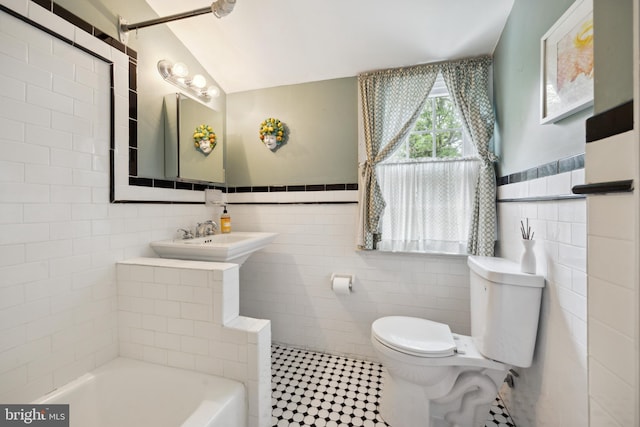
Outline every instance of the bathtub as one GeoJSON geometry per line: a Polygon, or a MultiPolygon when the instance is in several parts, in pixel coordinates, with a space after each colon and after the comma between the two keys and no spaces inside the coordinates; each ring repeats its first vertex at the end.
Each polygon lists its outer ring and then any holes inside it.
{"type": "Polygon", "coordinates": [[[244,386],[239,382],[197,372],[157,365],[126,358],[117,358],[33,402],[37,404],[69,404],[70,427],[247,427],[247,406],[244,386]]]}

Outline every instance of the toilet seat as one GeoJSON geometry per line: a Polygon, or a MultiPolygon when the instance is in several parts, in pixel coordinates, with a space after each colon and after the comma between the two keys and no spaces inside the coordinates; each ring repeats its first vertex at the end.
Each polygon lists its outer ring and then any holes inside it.
{"type": "Polygon", "coordinates": [[[454,356],[456,349],[456,344],[450,329],[448,325],[425,319],[401,316],[382,317],[374,321],[371,328],[373,337],[382,344],[396,351],[418,357],[445,357],[454,356]]]}

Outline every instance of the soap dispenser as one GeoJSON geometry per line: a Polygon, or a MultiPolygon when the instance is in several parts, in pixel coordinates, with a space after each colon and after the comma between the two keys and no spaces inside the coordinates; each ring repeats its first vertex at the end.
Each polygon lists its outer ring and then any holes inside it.
{"type": "Polygon", "coordinates": [[[224,210],[220,218],[220,227],[221,233],[230,233],[231,231],[231,220],[230,216],[227,211],[226,205],[225,204],[224,209],[224,210]]]}

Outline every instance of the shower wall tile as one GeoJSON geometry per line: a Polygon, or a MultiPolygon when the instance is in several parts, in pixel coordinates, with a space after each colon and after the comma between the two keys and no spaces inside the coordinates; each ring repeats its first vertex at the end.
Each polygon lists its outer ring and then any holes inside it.
{"type": "MultiPolygon", "coordinates": [[[[110,97],[109,66],[82,51],[67,45],[7,14],[0,12],[0,49],[16,53],[15,46],[25,46],[33,55],[19,59],[11,53],[0,71],[0,125],[4,131],[0,143],[0,337],[0,402],[27,402],[118,356],[117,304],[115,262],[128,258],[154,254],[147,244],[151,241],[175,237],[176,228],[190,227],[211,216],[212,209],[194,205],[110,205],[108,190],[109,136],[107,127],[110,97]],[[70,110],[67,98],[56,92],[56,88],[73,93],[74,108],[70,110]],[[69,67],[76,67],[76,82],[69,79],[69,67]],[[96,96],[87,102],[88,89],[96,96]],[[30,91],[38,97],[25,96],[30,91]],[[12,89],[5,91],[6,81],[12,89]]],[[[48,14],[33,2],[0,0],[2,4],[46,21],[48,14]]],[[[145,325],[159,329],[164,327],[155,316],[172,312],[173,307],[159,304],[144,317],[145,325]]],[[[143,325],[143,317],[124,319],[131,325],[143,325]]],[[[44,24],[65,25],[55,18],[44,24]]],[[[191,329],[202,332],[195,319],[191,329]]],[[[110,46],[104,54],[113,55],[110,46]]],[[[166,339],[165,346],[174,345],[166,339]]]]}

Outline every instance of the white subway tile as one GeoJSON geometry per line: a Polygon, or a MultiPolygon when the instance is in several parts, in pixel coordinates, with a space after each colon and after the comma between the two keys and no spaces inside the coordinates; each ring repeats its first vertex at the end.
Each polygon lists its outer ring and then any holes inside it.
{"type": "Polygon", "coordinates": [[[0,267],[19,264],[23,263],[25,259],[25,252],[24,245],[18,244],[20,245],[4,245],[0,246],[0,267]]]}
{"type": "Polygon", "coordinates": [[[558,247],[559,251],[559,255],[558,262],[566,266],[576,269],[580,271],[586,271],[587,253],[586,248],[582,247],[573,246],[564,244],[559,244],[558,247]]]}
{"type": "Polygon", "coordinates": [[[181,336],[176,334],[172,334],[157,332],[155,332],[155,346],[165,349],[170,350],[180,350],[180,342],[181,336]]]}
{"type": "Polygon", "coordinates": [[[144,346],[143,349],[143,357],[142,355],[143,360],[152,363],[164,365],[169,365],[169,351],[162,349],[148,346],[144,346]]]}
{"type": "MultiPolygon", "coordinates": [[[[42,223],[49,222],[54,223],[62,221],[67,221],[71,219],[71,206],[66,204],[47,204],[41,202],[47,202],[41,199],[40,203],[28,204],[24,206],[24,223],[42,223]]],[[[44,236],[40,234],[40,238],[44,238],[44,236]]]]}
{"type": "Polygon", "coordinates": [[[0,331],[0,352],[4,352],[10,349],[26,343],[26,326],[22,324],[14,327],[6,328],[3,327],[0,331]]]}
{"type": "Polygon", "coordinates": [[[634,424],[633,415],[635,412],[635,402],[633,398],[634,394],[630,385],[614,374],[597,360],[592,358],[589,364],[590,368],[589,370],[591,416],[592,425],[623,426],[629,426],[634,424]]]}
{"type": "Polygon", "coordinates": [[[49,164],[49,158],[50,152],[48,148],[36,145],[0,140],[0,160],[11,162],[27,163],[41,165],[45,165],[49,164]]]}
{"type": "Polygon", "coordinates": [[[45,108],[25,102],[18,101],[8,98],[4,98],[3,102],[0,105],[0,117],[3,117],[14,120],[21,120],[27,123],[43,126],[49,126],[52,121],[52,117],[56,114],[45,108]]]}
{"type": "Polygon", "coordinates": [[[636,363],[634,356],[634,348],[633,339],[592,318],[589,323],[589,345],[590,357],[610,369],[612,373],[631,385],[633,379],[629,376],[629,372],[634,372],[634,367],[636,363]]]}
{"type": "MultiPolygon", "coordinates": [[[[28,12],[28,6],[31,2],[28,0],[1,0],[0,3],[7,7],[11,10],[15,11],[24,16],[26,16],[28,12]]],[[[0,21],[4,27],[5,22],[0,21]]],[[[8,18],[13,21],[13,18],[8,18]]]]}
{"type": "Polygon", "coordinates": [[[62,18],[51,13],[47,10],[32,2],[29,7],[28,16],[29,18],[43,26],[68,39],[73,40],[73,26],[68,22],[62,18]]]}
{"type": "Polygon", "coordinates": [[[222,376],[223,374],[223,361],[219,358],[196,355],[195,360],[196,365],[196,370],[213,375],[222,376]]]}
{"type": "Polygon", "coordinates": [[[209,355],[209,341],[205,339],[189,336],[181,336],[180,340],[181,340],[180,350],[184,352],[196,355],[200,355],[205,356],[209,355]]]}
{"type": "Polygon", "coordinates": [[[154,313],[158,315],[173,318],[179,318],[180,314],[180,303],[173,301],[165,301],[155,300],[154,303],[154,313]]]}
{"type": "MultiPolygon", "coordinates": [[[[6,77],[20,81],[23,85],[32,84],[49,89],[52,87],[52,76],[50,72],[40,69],[22,61],[4,55],[2,56],[3,68],[3,73],[6,77]]],[[[33,121],[19,115],[15,113],[14,117],[19,121],[33,123],[33,121]]],[[[44,109],[40,109],[37,111],[44,111],[44,109]]],[[[48,119],[47,122],[42,124],[48,124],[48,119]]]]}
{"type": "Polygon", "coordinates": [[[46,262],[35,262],[33,263],[26,263],[13,266],[4,267],[0,268],[0,287],[14,285],[44,279],[48,277],[48,266],[46,262]]]}
{"type": "Polygon", "coordinates": [[[585,172],[584,168],[583,168],[571,171],[571,183],[572,187],[577,185],[581,185],[585,183],[585,172]]]}
{"type": "Polygon", "coordinates": [[[195,370],[195,355],[182,352],[172,351],[167,351],[168,356],[167,365],[180,368],[191,370],[195,370]]]}
{"type": "Polygon", "coordinates": [[[168,332],[168,320],[165,316],[157,315],[146,314],[142,316],[142,325],[143,329],[151,330],[161,332],[168,332]]]}
{"type": "Polygon", "coordinates": [[[636,261],[634,257],[633,242],[626,240],[620,240],[594,236],[588,236],[588,254],[589,275],[598,278],[632,289],[635,283],[633,272],[636,261]]]}
{"type": "Polygon", "coordinates": [[[40,184],[69,185],[72,183],[72,173],[71,169],[52,166],[38,165],[26,165],[25,174],[25,183],[40,184]]]}
{"type": "MultiPolygon", "coordinates": [[[[22,102],[26,102],[26,84],[16,79],[11,78],[6,76],[0,75],[0,93],[2,93],[5,98],[10,98],[16,101],[22,102]]],[[[8,139],[14,139],[13,137],[8,139]]]]}
{"type": "MultiPolygon", "coordinates": [[[[0,288],[0,309],[19,305],[25,303],[25,285],[21,284],[12,286],[0,288]]],[[[0,361],[2,356],[0,352],[0,361]]],[[[2,365],[0,362],[0,370],[2,365]]]]}
{"type": "Polygon", "coordinates": [[[89,187],[85,187],[61,185],[51,185],[51,202],[56,203],[91,203],[91,191],[89,187]]]}
{"type": "Polygon", "coordinates": [[[12,120],[7,119],[0,117],[0,128],[4,129],[2,135],[3,139],[7,140],[20,142],[25,140],[25,124],[20,121],[12,120]]]}
{"type": "Polygon", "coordinates": [[[98,39],[92,35],[80,29],[75,29],[74,35],[70,39],[74,40],[78,44],[88,49],[89,49],[107,59],[111,59],[111,49],[109,45],[98,39]]]}
{"type": "Polygon", "coordinates": [[[201,271],[189,269],[181,269],[180,274],[180,282],[182,285],[197,286],[206,287],[208,283],[208,276],[207,271],[201,271]]]}
{"type": "Polygon", "coordinates": [[[73,314],[69,311],[59,313],[55,313],[49,316],[36,319],[27,324],[27,340],[31,341],[51,336],[61,331],[70,329],[74,325],[73,314]]]}
{"type": "Polygon", "coordinates": [[[635,221],[634,212],[636,201],[633,196],[625,195],[615,195],[613,194],[606,197],[592,197],[588,199],[589,213],[589,218],[588,231],[589,235],[599,236],[627,240],[631,240],[634,235],[634,229],[635,221]]]}
{"type": "Polygon", "coordinates": [[[91,170],[92,166],[92,154],[76,152],[68,150],[54,149],[52,147],[50,156],[51,158],[51,165],[55,166],[70,167],[68,168],[91,170]]]}
{"type": "Polygon", "coordinates": [[[55,241],[45,241],[29,243],[25,244],[26,262],[32,262],[70,256],[72,255],[72,240],[57,240],[55,241]]]}
{"type": "Polygon", "coordinates": [[[194,321],[190,319],[182,319],[168,318],[168,325],[167,332],[174,334],[191,336],[194,335],[194,321]]]}
{"type": "Polygon", "coordinates": [[[196,302],[193,292],[194,288],[190,286],[180,285],[169,285],[167,289],[167,298],[170,300],[180,302],[196,302]]]}
{"type": "Polygon", "coordinates": [[[56,111],[67,114],[73,114],[73,99],[67,96],[63,93],[56,93],[44,88],[34,85],[28,85],[26,92],[26,102],[49,110],[56,111]]]}
{"type": "Polygon", "coordinates": [[[74,65],[76,79],[87,70],[93,70],[95,61],[94,57],[62,40],[54,39],[52,45],[52,51],[55,57],[61,60],[63,60],[74,65]]]}
{"type": "Polygon", "coordinates": [[[181,302],[181,317],[184,319],[196,320],[207,321],[213,321],[213,309],[211,305],[203,304],[198,304],[183,302],[181,302]]]}
{"type": "Polygon", "coordinates": [[[49,260],[50,277],[66,276],[81,271],[88,270],[91,266],[91,257],[88,253],[87,254],[79,255],[49,260]]]}
{"type": "Polygon", "coordinates": [[[24,205],[16,203],[12,204],[8,203],[0,204],[0,224],[18,224],[23,222],[23,209],[24,205]]]}
{"type": "Polygon", "coordinates": [[[609,283],[595,277],[589,277],[589,317],[597,320],[619,332],[629,337],[633,337],[634,331],[634,292],[630,289],[609,283]]]}
{"type": "Polygon", "coordinates": [[[0,396],[7,394],[14,390],[18,389],[28,383],[27,374],[27,370],[24,365],[8,371],[0,374],[0,396]]]}

